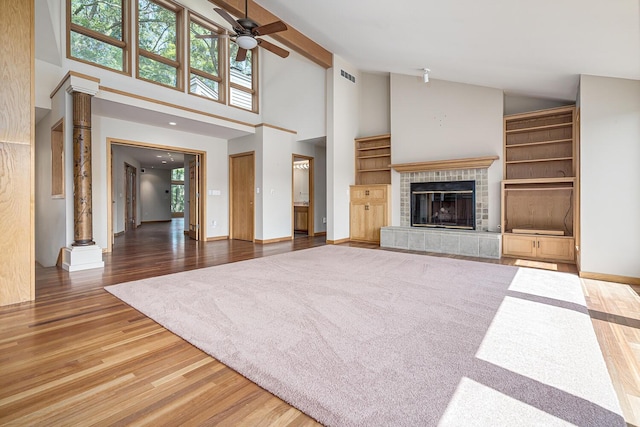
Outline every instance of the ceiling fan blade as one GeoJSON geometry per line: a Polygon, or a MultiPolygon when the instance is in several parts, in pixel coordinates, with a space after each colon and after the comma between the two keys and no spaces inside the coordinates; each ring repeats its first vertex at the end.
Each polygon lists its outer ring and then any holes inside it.
{"type": "Polygon", "coordinates": [[[241,62],[245,60],[247,55],[247,50],[239,47],[238,51],[236,55],[235,62],[241,62]]]}
{"type": "Polygon", "coordinates": [[[289,52],[288,51],[277,46],[265,40],[261,39],[257,39],[258,43],[261,47],[266,49],[279,56],[283,58],[285,58],[289,56],[289,52]]]}
{"type": "Polygon", "coordinates": [[[219,8],[214,8],[215,11],[228,22],[229,22],[234,30],[240,29],[242,28],[238,22],[231,17],[232,16],[228,14],[228,12],[223,9],[219,8]]]}
{"type": "Polygon", "coordinates": [[[287,26],[281,21],[277,21],[272,23],[256,27],[251,30],[254,35],[259,35],[261,36],[270,34],[287,30],[287,26]]]}

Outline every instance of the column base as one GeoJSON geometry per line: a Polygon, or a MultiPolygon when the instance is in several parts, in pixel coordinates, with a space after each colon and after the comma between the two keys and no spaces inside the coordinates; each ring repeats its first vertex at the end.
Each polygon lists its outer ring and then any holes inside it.
{"type": "Polygon", "coordinates": [[[62,268],[67,271],[71,272],[99,268],[104,268],[104,262],[102,259],[102,249],[96,245],[89,246],[72,246],[63,248],[62,261],[62,268]]]}

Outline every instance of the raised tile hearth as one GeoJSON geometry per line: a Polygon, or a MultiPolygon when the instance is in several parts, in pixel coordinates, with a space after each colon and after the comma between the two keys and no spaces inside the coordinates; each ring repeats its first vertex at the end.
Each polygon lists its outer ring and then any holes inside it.
{"type": "Polygon", "coordinates": [[[501,237],[500,233],[472,230],[455,230],[447,229],[408,227],[391,226],[381,228],[380,247],[428,252],[498,259],[501,255],[501,237]]]}

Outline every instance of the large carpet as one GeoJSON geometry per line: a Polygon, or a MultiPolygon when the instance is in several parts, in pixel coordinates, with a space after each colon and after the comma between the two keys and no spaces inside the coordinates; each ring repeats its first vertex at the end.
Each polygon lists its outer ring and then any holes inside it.
{"type": "Polygon", "coordinates": [[[625,426],[590,320],[578,277],[570,274],[419,255],[337,246],[322,247],[115,285],[105,289],[196,346],[324,424],[337,426],[536,425],[625,426]]]}

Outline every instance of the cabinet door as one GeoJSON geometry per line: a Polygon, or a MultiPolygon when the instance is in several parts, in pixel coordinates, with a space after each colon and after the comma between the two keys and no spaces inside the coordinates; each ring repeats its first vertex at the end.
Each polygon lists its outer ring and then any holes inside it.
{"type": "Polygon", "coordinates": [[[353,240],[367,240],[367,210],[365,210],[367,203],[358,203],[352,202],[350,209],[350,238],[353,240]]]}
{"type": "Polygon", "coordinates": [[[365,206],[365,213],[366,229],[367,241],[380,243],[380,228],[387,225],[387,219],[386,217],[387,213],[386,204],[380,202],[368,203],[368,210],[365,206]]]}
{"type": "Polygon", "coordinates": [[[509,234],[503,234],[503,254],[506,256],[515,256],[531,258],[536,256],[536,236],[509,234]]]}
{"type": "Polygon", "coordinates": [[[543,259],[557,260],[574,261],[574,254],[575,242],[573,238],[563,238],[545,237],[539,236],[538,238],[537,257],[543,259]]]}

